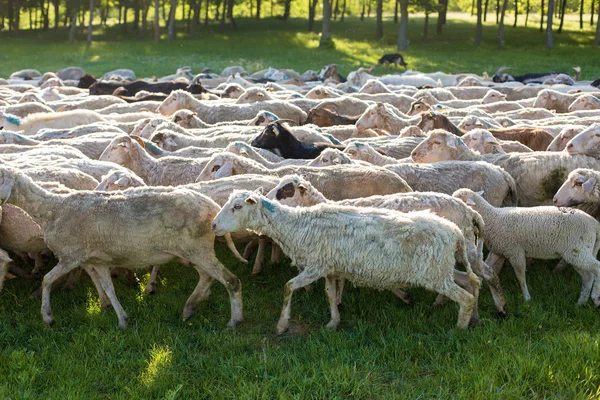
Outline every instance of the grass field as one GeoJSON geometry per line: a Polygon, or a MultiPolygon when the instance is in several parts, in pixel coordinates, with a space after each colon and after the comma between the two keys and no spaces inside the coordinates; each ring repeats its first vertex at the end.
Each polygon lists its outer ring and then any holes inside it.
{"type": "MultiPolygon", "coordinates": [[[[176,264],[163,268],[158,294],[148,297],[143,294],[144,275],[140,287],[132,288],[117,280],[117,293],[129,316],[130,328],[120,332],[114,311],[100,309],[95,290],[87,277],[71,292],[56,290],[51,298],[56,322],[50,329],[42,324],[39,301],[28,298],[40,282],[9,280],[0,296],[0,398],[96,399],[309,398],[321,399],[348,398],[456,398],[477,399],[598,398],[600,394],[600,316],[592,304],[576,307],[581,278],[571,270],[553,275],[553,262],[537,263],[529,269],[528,279],[533,301],[524,304],[513,272],[506,268],[501,275],[510,313],[509,320],[496,320],[489,290],[483,288],[480,301],[481,325],[465,332],[456,330],[457,307],[452,303],[440,308],[431,307],[436,294],[417,289],[410,291],[416,302],[409,308],[389,293],[348,286],[344,294],[341,325],[336,333],[324,329],[329,313],[322,280],[310,291],[299,290],[293,300],[291,332],[279,338],[274,333],[283,298],[283,284],[296,274],[289,264],[266,266],[258,277],[250,276],[251,267],[238,263],[223,246],[216,247],[219,258],[243,281],[244,322],[236,331],[226,330],[230,307],[224,287],[215,283],[210,297],[187,323],[181,322],[181,311],[198,278],[194,270],[176,264]]],[[[382,52],[394,50],[396,27],[388,20],[384,42],[371,42],[375,22],[352,20],[334,24],[336,50],[317,50],[318,35],[303,33],[304,21],[239,21],[240,30],[234,33],[213,25],[194,40],[181,37],[172,44],[130,39],[114,28],[99,33],[93,46],[63,43],[66,31],[51,34],[24,32],[19,40],[0,33],[0,77],[27,66],[50,71],[69,65],[79,65],[96,74],[118,67],[134,68],[140,76],[169,74],[182,65],[219,68],[238,63],[253,71],[267,66],[315,69],[335,61],[346,72],[355,67],[372,64],[382,52]]],[[[405,53],[412,68],[423,70],[493,72],[500,65],[513,65],[517,72],[563,69],[579,64],[588,80],[600,76],[599,51],[590,47],[591,30],[581,33],[569,30],[556,36],[557,46],[551,53],[543,48],[543,35],[533,29],[506,27],[507,49],[498,52],[495,43],[495,26],[486,25],[484,45],[478,51],[472,48],[473,25],[463,20],[451,20],[443,38],[419,39],[422,21],[416,18],[410,29],[412,44],[405,53]]]]}
{"type": "MultiPolygon", "coordinates": [[[[56,32],[22,31],[20,38],[15,39],[6,32],[0,33],[0,76],[7,76],[12,72],[25,68],[36,68],[42,71],[59,69],[69,65],[77,65],[94,74],[101,74],[117,67],[134,69],[139,76],[167,75],[173,73],[178,66],[189,65],[197,72],[208,66],[218,71],[227,65],[241,65],[252,71],[272,66],[278,68],[293,68],[301,72],[310,69],[319,69],[330,63],[338,63],[343,74],[360,66],[372,66],[383,53],[395,51],[397,27],[390,18],[386,19],[384,40],[378,41],[372,40],[375,33],[375,22],[373,18],[361,22],[358,18],[352,17],[343,22],[334,22],[332,28],[335,40],[335,49],[318,49],[318,34],[306,32],[306,20],[295,19],[285,22],[271,18],[258,21],[240,18],[238,32],[212,24],[198,32],[198,38],[190,39],[182,32],[177,40],[170,44],[165,39],[158,44],[149,39],[136,39],[136,32],[123,33],[118,27],[97,28],[92,48],[86,49],[84,36],[80,31],[77,43],[69,44],[66,40],[68,33],[64,28],[56,32]]],[[[435,36],[435,17],[430,20],[430,40],[422,40],[422,18],[411,18],[409,29],[410,46],[404,53],[411,68],[427,72],[440,70],[447,72],[469,71],[481,74],[486,70],[491,76],[501,65],[514,67],[514,73],[554,70],[569,71],[574,64],[582,67],[584,79],[597,79],[600,75],[600,50],[593,48],[593,28],[586,22],[584,31],[579,31],[575,16],[568,16],[563,34],[555,34],[555,48],[551,52],[545,48],[545,33],[538,32],[539,18],[531,15],[528,28],[520,27],[512,28],[512,16],[508,16],[505,36],[506,46],[504,50],[498,50],[496,43],[497,28],[491,13],[484,27],[484,42],[478,50],[473,48],[474,20],[465,14],[450,14],[443,36],[435,36]]],[[[316,24],[316,31],[320,31],[320,23],[316,24]]]]}

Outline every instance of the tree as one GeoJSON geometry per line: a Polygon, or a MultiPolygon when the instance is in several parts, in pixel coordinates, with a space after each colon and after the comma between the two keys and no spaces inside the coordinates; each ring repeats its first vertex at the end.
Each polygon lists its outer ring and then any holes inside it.
{"type": "Polygon", "coordinates": [[[539,31],[541,32],[543,31],[544,13],[544,0],[541,0],[540,17],[540,26],[539,31]]]}
{"type": "Polygon", "coordinates": [[[480,46],[482,39],[482,0],[477,0],[477,19],[476,32],[474,45],[477,47],[480,46]]]}
{"type": "Polygon", "coordinates": [[[515,0],[515,17],[513,27],[515,27],[517,26],[518,12],[518,0],[515,0]]]}
{"type": "Polygon", "coordinates": [[[402,50],[408,47],[409,41],[407,38],[407,32],[409,19],[408,10],[408,0],[400,0],[400,23],[399,27],[398,36],[397,49],[402,50]]]}
{"type": "Polygon", "coordinates": [[[383,23],[382,19],[383,9],[383,0],[377,0],[376,17],[376,39],[379,40],[383,38],[383,23]]]}
{"type": "Polygon", "coordinates": [[[157,44],[160,40],[160,35],[159,14],[159,0],[154,0],[154,29],[154,39],[157,44]]]}
{"type": "Polygon", "coordinates": [[[600,8],[599,6],[597,11],[598,13],[596,21],[596,30],[595,34],[594,47],[596,47],[599,45],[600,41],[600,8]]]}
{"type": "Polygon", "coordinates": [[[171,6],[169,14],[168,31],[168,42],[172,42],[176,37],[175,26],[175,15],[177,4],[177,0],[171,0],[171,6]]]}
{"type": "Polygon", "coordinates": [[[557,31],[558,34],[562,33],[562,31],[564,20],[566,4],[566,0],[562,0],[561,8],[560,21],[559,27],[557,31]]]}
{"type": "Polygon", "coordinates": [[[554,0],[548,0],[547,20],[546,37],[546,46],[548,49],[552,49],[554,44],[553,42],[552,27],[553,20],[554,6],[554,0]]]}
{"type": "Polygon", "coordinates": [[[446,17],[448,5],[448,0],[439,0],[438,17],[436,31],[437,34],[442,34],[442,28],[444,24],[445,26],[446,21],[446,17]]]}
{"type": "Polygon", "coordinates": [[[89,7],[89,20],[87,36],[87,47],[90,47],[92,42],[92,32],[94,4],[94,0],[90,0],[89,7]]]}
{"type": "Polygon", "coordinates": [[[316,7],[318,3],[318,0],[308,0],[309,6],[308,13],[309,11],[308,20],[308,31],[311,32],[313,31],[315,16],[316,11],[316,7]]]}
{"type": "Polygon", "coordinates": [[[329,0],[323,0],[323,15],[322,30],[320,40],[319,47],[331,47],[332,35],[330,30],[331,18],[331,5],[329,0]]]}
{"type": "Polygon", "coordinates": [[[498,46],[499,48],[503,48],[504,44],[504,20],[506,9],[508,5],[508,0],[503,0],[502,8],[501,8],[499,25],[498,30],[498,46]]]}

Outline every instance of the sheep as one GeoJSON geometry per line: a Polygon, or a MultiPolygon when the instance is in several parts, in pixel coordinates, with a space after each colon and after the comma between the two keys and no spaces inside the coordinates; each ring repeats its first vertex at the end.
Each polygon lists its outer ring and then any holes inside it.
{"type": "Polygon", "coordinates": [[[23,119],[17,117],[9,118],[4,114],[4,128],[9,130],[22,131],[24,135],[33,135],[43,128],[51,128],[58,129],[73,128],[82,125],[97,122],[107,122],[104,117],[92,111],[86,110],[76,110],[72,111],[67,111],[59,113],[42,113],[32,114],[23,119]]]}
{"type": "Polygon", "coordinates": [[[506,95],[501,93],[501,92],[492,89],[487,92],[485,96],[481,99],[481,104],[488,104],[497,102],[502,101],[506,101],[506,95]]]}
{"type": "Polygon", "coordinates": [[[281,162],[285,160],[284,158],[267,150],[262,149],[253,147],[247,143],[238,141],[229,144],[224,150],[231,152],[235,154],[245,156],[251,158],[256,161],[263,163],[263,159],[264,160],[271,163],[277,163],[281,162]]]}
{"type": "Polygon", "coordinates": [[[403,115],[392,107],[393,106],[383,103],[378,103],[368,107],[360,117],[356,123],[356,128],[360,130],[371,128],[383,129],[391,134],[393,134],[403,128],[414,125],[419,121],[420,117],[410,118],[409,116],[403,115]]]}
{"type": "Polygon", "coordinates": [[[16,104],[8,106],[2,111],[1,115],[3,120],[3,125],[6,121],[6,117],[11,116],[19,117],[20,118],[24,118],[31,114],[42,113],[50,113],[54,112],[51,108],[46,105],[39,103],[24,103],[20,104],[16,104]]]}
{"type": "Polygon", "coordinates": [[[570,172],[567,179],[553,197],[553,204],[558,207],[572,207],[587,203],[596,204],[600,204],[600,173],[594,170],[582,168],[578,168],[570,172]]]}
{"type": "Polygon", "coordinates": [[[567,112],[573,112],[579,110],[593,110],[600,109],[600,100],[595,96],[591,94],[585,94],[576,98],[569,106],[567,112]]]}
{"type": "Polygon", "coordinates": [[[415,147],[425,139],[422,137],[408,137],[404,138],[399,138],[388,140],[375,141],[368,138],[363,140],[357,139],[348,140],[343,143],[346,145],[355,141],[359,141],[363,143],[368,143],[379,151],[386,155],[394,158],[398,160],[406,161],[405,159],[410,156],[415,147]]]}
{"type": "Polygon", "coordinates": [[[326,277],[326,289],[331,311],[331,320],[326,327],[335,330],[340,320],[337,306],[336,279],[343,277],[360,285],[386,289],[397,289],[407,284],[424,287],[444,295],[460,304],[458,328],[467,329],[477,300],[480,281],[472,271],[466,256],[464,237],[457,226],[428,212],[400,213],[325,204],[307,208],[291,208],[270,201],[263,196],[247,191],[235,191],[214,220],[211,228],[215,234],[220,235],[243,228],[249,228],[271,237],[291,259],[293,263],[303,268],[302,272],[285,285],[284,305],[277,329],[277,334],[283,334],[289,327],[291,297],[294,291],[311,283],[322,277],[326,277]],[[454,267],[456,258],[464,263],[472,288],[472,293],[461,288],[453,281],[454,267]],[[420,236],[429,243],[425,248],[417,244],[420,236]],[[346,229],[352,229],[353,235],[346,235],[346,229]],[[329,245],[323,247],[324,238],[329,245]]]}
{"type": "Polygon", "coordinates": [[[144,150],[143,143],[135,137],[123,136],[114,138],[99,158],[100,161],[109,161],[125,167],[131,170],[143,179],[144,182],[151,186],[175,186],[193,182],[203,169],[209,159],[191,159],[179,157],[165,157],[156,159],[151,156],[144,150]]]}
{"type": "Polygon", "coordinates": [[[567,144],[565,148],[566,152],[570,155],[584,155],[600,159],[600,124],[596,123],[583,130],[571,139],[567,144]]]}
{"type": "Polygon", "coordinates": [[[378,153],[370,144],[355,141],[348,143],[344,151],[352,160],[359,160],[367,162],[374,165],[382,166],[394,164],[398,163],[397,159],[378,153]]]}
{"type": "Polygon", "coordinates": [[[375,103],[385,103],[395,107],[398,111],[403,112],[407,112],[411,105],[410,104],[416,100],[412,97],[401,94],[393,93],[367,94],[365,93],[354,93],[348,96],[360,99],[364,101],[375,103]]]}
{"type": "MultiPolygon", "coordinates": [[[[463,203],[449,195],[431,192],[410,192],[396,194],[345,200],[335,202],[335,204],[359,207],[374,207],[404,212],[424,210],[428,210],[439,216],[443,217],[456,224],[462,231],[467,241],[467,252],[471,265],[476,273],[488,281],[494,298],[495,305],[499,315],[506,316],[505,303],[497,276],[493,270],[483,263],[483,241],[479,239],[483,233],[484,225],[482,218],[478,214],[463,203]]],[[[326,198],[306,180],[297,175],[289,175],[282,177],[277,186],[267,193],[266,197],[271,200],[276,200],[285,205],[309,207],[322,203],[333,203],[326,198]]],[[[403,301],[407,302],[407,295],[395,292],[403,301]]]]}
{"type": "Polygon", "coordinates": [[[466,115],[457,126],[464,132],[468,132],[474,129],[480,128],[481,129],[498,128],[502,128],[502,125],[494,119],[486,119],[473,115],[466,115]]]}
{"type": "Polygon", "coordinates": [[[252,87],[247,89],[242,95],[238,97],[235,103],[238,104],[245,104],[264,101],[275,100],[273,96],[264,89],[259,87],[252,87]]]}
{"type": "Polygon", "coordinates": [[[199,137],[186,135],[167,130],[162,130],[154,133],[150,138],[151,141],[156,144],[164,150],[175,151],[182,148],[192,146],[204,148],[224,148],[230,143],[236,141],[241,141],[249,143],[253,140],[254,136],[249,134],[242,134],[238,133],[224,134],[212,137],[199,137]]]}
{"type": "Polygon", "coordinates": [[[375,79],[370,79],[359,89],[359,93],[373,94],[382,93],[392,93],[392,91],[383,83],[375,79]]]}
{"type": "Polygon", "coordinates": [[[493,268],[500,270],[505,258],[512,264],[525,301],[531,300],[525,277],[526,257],[541,259],[555,259],[560,257],[573,266],[582,277],[583,282],[578,304],[582,305],[587,302],[592,290],[592,299],[596,305],[600,307],[600,263],[596,258],[600,245],[600,224],[594,218],[579,210],[550,207],[513,207],[497,208],[491,205],[478,194],[468,189],[460,189],[452,195],[462,200],[481,215],[485,224],[483,236],[484,242],[494,256],[493,268]]]}
{"type": "Polygon", "coordinates": [[[102,178],[98,185],[93,189],[99,191],[109,191],[122,190],[126,189],[130,187],[135,187],[146,186],[145,182],[131,171],[125,170],[114,170],[102,177],[102,178]]]}
{"type": "Polygon", "coordinates": [[[355,162],[346,154],[338,149],[329,148],[324,150],[319,156],[306,165],[312,167],[325,167],[334,165],[351,164],[355,164],[355,162]]]}
{"type": "Polygon", "coordinates": [[[273,113],[280,118],[293,120],[301,123],[306,120],[306,113],[294,105],[287,102],[276,100],[261,102],[250,104],[230,104],[224,103],[213,105],[203,103],[195,98],[190,94],[184,91],[174,91],[159,105],[157,111],[164,115],[171,115],[176,111],[184,108],[189,109],[197,113],[200,119],[207,123],[212,124],[223,121],[229,121],[243,119],[253,119],[258,111],[265,110],[273,113]]]}
{"type": "Polygon", "coordinates": [[[304,175],[309,181],[329,198],[333,200],[362,197],[377,194],[387,194],[411,191],[410,187],[402,178],[390,171],[376,167],[368,167],[349,165],[339,165],[321,168],[294,166],[290,166],[273,169],[267,168],[251,160],[229,153],[222,153],[212,157],[198,177],[197,182],[221,178],[228,176],[248,173],[275,176],[281,176],[293,173],[304,175]],[[346,183],[340,186],[341,181],[346,183]]]}
{"type": "Polygon", "coordinates": [[[200,275],[200,280],[185,306],[183,316],[184,320],[190,318],[200,300],[206,298],[212,279],[217,279],[225,286],[229,294],[232,312],[228,326],[233,328],[242,321],[241,285],[238,278],[226,269],[215,256],[213,247],[214,236],[210,229],[210,222],[218,212],[219,206],[207,197],[186,189],[133,188],[126,191],[111,193],[89,191],[60,194],[51,193],[37,185],[26,175],[8,168],[0,168],[0,200],[21,207],[43,228],[45,240],[60,262],[42,279],[42,316],[45,323],[51,325],[54,321],[50,304],[50,292],[53,283],[62,276],[79,266],[83,267],[102,290],[114,308],[121,328],[127,327],[127,316],[114,293],[109,267],[141,268],[149,265],[166,263],[177,257],[190,261],[200,275]],[[99,224],[104,224],[112,229],[98,229],[99,224]],[[129,245],[135,237],[135,246],[129,245]],[[155,241],[158,234],[162,240],[155,241]]]}
{"type": "Polygon", "coordinates": [[[4,281],[9,268],[9,264],[13,261],[5,250],[0,249],[0,293],[2,290],[4,281]]]}
{"type": "Polygon", "coordinates": [[[568,127],[561,130],[559,134],[555,137],[548,147],[546,151],[557,151],[555,152],[561,151],[565,149],[568,142],[584,129],[577,126],[571,126],[573,127],[568,127]]]}
{"type": "Polygon", "coordinates": [[[355,116],[345,116],[327,108],[318,106],[310,109],[305,124],[314,124],[320,127],[326,127],[340,125],[353,125],[357,122],[359,117],[355,116]]]}
{"type": "Polygon", "coordinates": [[[520,152],[534,152],[531,149],[519,142],[515,141],[504,141],[496,139],[490,132],[484,129],[475,129],[465,134],[461,138],[466,145],[471,149],[482,154],[497,153],[520,152]]]}
{"type": "Polygon", "coordinates": [[[332,88],[322,85],[318,85],[313,88],[306,93],[305,98],[313,100],[320,100],[324,99],[340,97],[342,93],[332,88]]]}
{"type": "Polygon", "coordinates": [[[413,152],[413,161],[418,162],[425,162],[437,164],[441,161],[448,160],[461,160],[465,161],[484,160],[491,162],[503,169],[515,179],[517,195],[520,206],[529,206],[550,205],[555,192],[565,180],[569,172],[577,168],[585,168],[600,169],[600,160],[589,156],[577,155],[572,156],[565,152],[541,152],[502,154],[490,154],[482,156],[469,149],[460,138],[447,133],[440,132],[424,141],[425,145],[421,148],[417,147],[413,152]],[[431,150],[427,149],[431,144],[431,150]],[[426,143],[431,139],[431,143],[426,143]]]}
{"type": "Polygon", "coordinates": [[[112,105],[119,104],[123,105],[127,103],[120,98],[110,95],[98,95],[100,96],[85,97],[80,100],[72,101],[60,101],[48,104],[50,107],[56,111],[59,109],[62,111],[70,111],[79,109],[100,110],[112,105]]]}
{"type": "Polygon", "coordinates": [[[569,107],[579,96],[578,94],[572,95],[564,93],[549,89],[544,89],[538,93],[534,103],[532,107],[540,108],[544,108],[550,110],[554,110],[558,113],[566,113],[569,111],[569,107]]]}

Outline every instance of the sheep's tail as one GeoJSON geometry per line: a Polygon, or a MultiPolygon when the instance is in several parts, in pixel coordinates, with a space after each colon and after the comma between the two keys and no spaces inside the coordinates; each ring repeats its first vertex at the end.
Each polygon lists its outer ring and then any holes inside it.
{"type": "Polygon", "coordinates": [[[233,241],[230,233],[228,233],[224,235],[224,236],[227,246],[232,252],[237,259],[244,263],[248,263],[248,259],[247,261],[238,251],[233,241]]]}

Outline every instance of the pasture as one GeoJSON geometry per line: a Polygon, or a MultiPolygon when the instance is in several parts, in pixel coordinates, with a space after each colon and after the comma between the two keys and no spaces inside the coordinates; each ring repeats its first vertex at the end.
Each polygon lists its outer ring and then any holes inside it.
{"type": "MultiPolygon", "coordinates": [[[[299,290],[294,294],[290,332],[278,337],[274,332],[282,305],[284,284],[298,273],[285,258],[281,265],[266,264],[260,275],[251,276],[252,260],[248,266],[236,260],[223,244],[216,245],[217,256],[242,282],[245,321],[233,331],[225,327],[231,313],[227,292],[218,282],[212,285],[212,294],[186,323],[181,320],[182,307],[198,281],[196,271],[175,262],[162,268],[157,293],[148,297],[143,290],[150,273],[138,273],[140,284],[134,287],[120,279],[115,279],[116,292],[129,316],[129,328],[118,330],[114,311],[101,309],[96,290],[86,275],[72,291],[54,289],[52,303],[56,323],[45,327],[40,316],[40,300],[28,297],[39,288],[40,281],[8,279],[0,295],[0,398],[138,399],[271,398],[373,398],[465,398],[470,399],[543,398],[590,399],[600,397],[600,314],[591,302],[580,308],[576,303],[582,279],[571,269],[553,274],[556,261],[536,262],[528,268],[527,278],[533,301],[524,304],[514,272],[507,265],[500,276],[508,305],[509,319],[497,319],[488,286],[483,285],[479,303],[481,324],[466,331],[455,329],[457,307],[453,302],[441,307],[432,306],[436,295],[421,289],[409,289],[415,304],[408,307],[390,292],[346,286],[338,331],[324,328],[330,316],[322,279],[309,290],[299,290]]],[[[372,65],[382,53],[395,50],[396,25],[388,18],[383,42],[373,42],[374,22],[350,17],[345,23],[333,22],[336,49],[318,50],[318,34],[304,32],[304,21],[267,19],[259,22],[241,19],[237,33],[213,24],[200,32],[198,38],[179,37],[173,44],[136,40],[112,28],[96,31],[95,41],[89,50],[81,40],[72,45],[64,42],[66,30],[46,34],[23,31],[19,39],[0,33],[0,78],[22,68],[36,68],[43,72],[75,64],[97,75],[118,67],[134,69],[139,77],[172,74],[178,66],[190,65],[195,73],[208,65],[218,71],[225,66],[239,64],[252,71],[272,66],[293,68],[300,72],[336,62],[344,74],[357,67],[372,65]]],[[[533,16],[530,28],[506,26],[506,48],[498,52],[495,41],[496,26],[488,22],[484,30],[484,43],[478,51],[472,48],[473,23],[459,14],[449,21],[443,37],[421,40],[422,18],[411,19],[411,46],[404,53],[412,70],[430,71],[492,73],[501,65],[512,65],[517,73],[552,69],[569,71],[574,64],[582,67],[582,79],[599,78],[598,49],[591,48],[592,29],[582,32],[571,30],[575,20],[567,20],[567,31],[555,37],[556,49],[547,52],[533,16]]]]}

